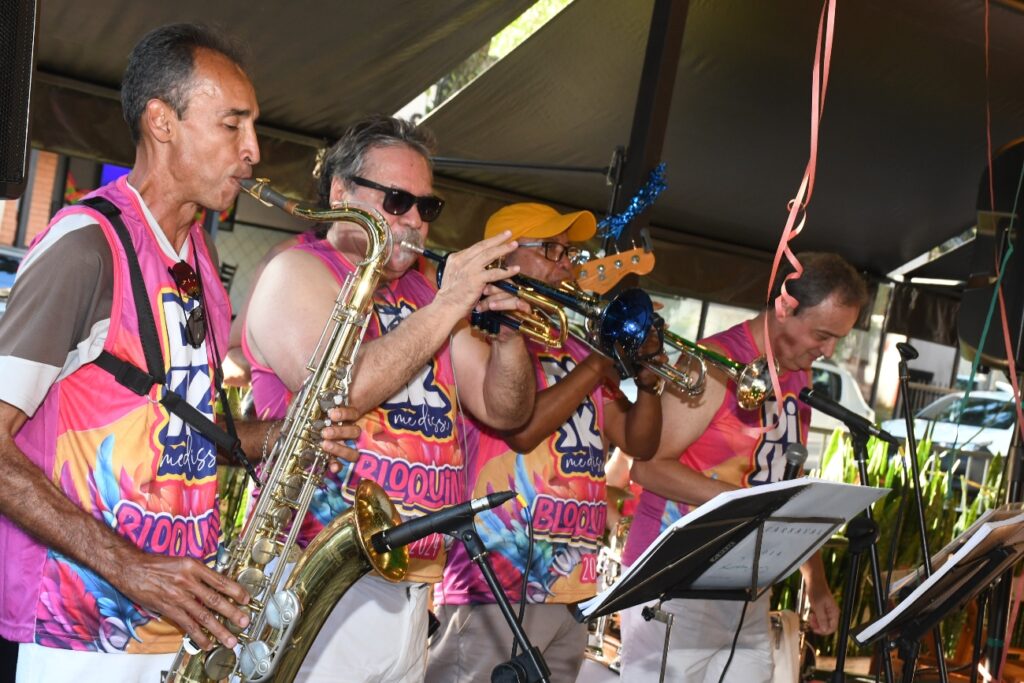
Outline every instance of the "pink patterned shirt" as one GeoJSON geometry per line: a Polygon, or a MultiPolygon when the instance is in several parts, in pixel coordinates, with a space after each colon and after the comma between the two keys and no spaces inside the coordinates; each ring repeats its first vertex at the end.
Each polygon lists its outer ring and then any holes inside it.
{"type": "MultiPolygon", "coordinates": [[[[774,420],[775,409],[771,399],[758,409],[749,411],[740,408],[737,403],[734,383],[729,382],[724,399],[705,432],[678,457],[681,463],[712,478],[719,479],[743,487],[753,486],[780,480],[785,468],[784,452],[790,443],[805,443],[810,420],[810,408],[798,401],[798,392],[809,384],[809,374],[804,371],[786,373],[780,376],[782,395],[782,419],[775,428],[765,433],[758,431],[774,420]]],[[[692,509],[688,504],[668,500],[645,489],[636,509],[623,556],[623,563],[628,566],[648,547],[661,532],[692,509]]],[[[720,350],[736,361],[748,363],[760,356],[747,321],[706,339],[703,343],[720,350]]]]}

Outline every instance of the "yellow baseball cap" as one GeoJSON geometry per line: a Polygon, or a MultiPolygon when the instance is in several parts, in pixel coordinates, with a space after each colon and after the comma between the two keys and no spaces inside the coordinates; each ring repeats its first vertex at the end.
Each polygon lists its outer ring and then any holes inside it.
{"type": "Polygon", "coordinates": [[[581,211],[561,214],[552,207],[538,203],[516,203],[504,207],[493,214],[486,223],[484,234],[485,239],[496,235],[505,230],[512,232],[512,239],[520,239],[524,237],[543,238],[552,237],[567,231],[569,242],[581,242],[590,238],[596,233],[596,219],[590,211],[581,211]]]}

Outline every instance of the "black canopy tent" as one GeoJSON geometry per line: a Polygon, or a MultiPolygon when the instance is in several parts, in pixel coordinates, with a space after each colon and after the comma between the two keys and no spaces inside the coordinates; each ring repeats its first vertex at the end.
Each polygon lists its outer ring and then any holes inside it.
{"type": "Polygon", "coordinates": [[[256,86],[261,110],[260,142],[264,160],[258,170],[274,179],[279,186],[299,195],[310,190],[308,179],[317,148],[337,137],[350,122],[372,112],[394,113],[486,43],[488,39],[531,5],[531,0],[435,0],[430,3],[296,0],[259,2],[183,0],[174,3],[122,0],[97,0],[85,3],[62,0],[42,0],[32,110],[32,139],[35,146],[54,151],[128,164],[134,155],[121,115],[117,90],[129,50],[145,32],[161,24],[179,21],[200,21],[224,27],[248,49],[248,67],[256,86]]]}
{"type": "MultiPolygon", "coordinates": [[[[447,72],[532,3],[528,1],[450,0],[428,3],[350,1],[343,3],[271,2],[254,5],[227,0],[216,3],[45,0],[42,4],[32,138],[45,149],[128,163],[132,156],[115,97],[126,54],[143,31],[166,21],[198,19],[223,25],[248,43],[261,108],[263,164],[256,170],[293,193],[307,193],[315,149],[365,112],[395,111],[447,72]]],[[[865,271],[881,276],[974,224],[977,183],[985,163],[984,0],[860,0],[839,3],[832,71],[821,136],[818,179],[807,228],[795,248],[837,250],[865,271]]],[[[807,159],[811,68],[820,0],[691,0],[664,145],[668,187],[650,213],[659,266],[646,283],[655,288],[729,303],[754,304],[762,298],[769,260],[784,224],[786,203],[794,194],[807,159]]],[[[607,166],[614,147],[627,144],[654,0],[576,0],[526,42],[428,117],[444,157],[592,167],[607,166]]],[[[476,241],[485,215],[507,200],[527,197],[605,212],[611,191],[601,175],[441,165],[437,184],[449,199],[449,211],[432,227],[434,240],[453,248],[476,241]]],[[[991,88],[993,143],[996,147],[1021,134],[1024,122],[1024,12],[1016,1],[991,4],[991,88]]]]}
{"type": "MultiPolygon", "coordinates": [[[[796,249],[835,249],[865,271],[881,276],[975,224],[977,184],[985,165],[985,97],[982,0],[863,0],[839,4],[830,82],[820,140],[818,178],[805,233],[795,240],[796,249]]],[[[691,0],[664,148],[668,188],[650,212],[659,264],[651,280],[664,288],[723,301],[744,301],[736,272],[764,272],[784,227],[786,203],[795,193],[808,156],[811,69],[820,3],[816,0],[691,0]]],[[[590,166],[606,165],[613,148],[627,140],[651,1],[591,0],[572,4],[515,52],[426,119],[441,139],[443,155],[590,166]]],[[[997,148],[1024,131],[1024,13],[994,2],[991,9],[991,86],[993,145],[997,148]]],[[[598,176],[455,167],[439,169],[442,176],[600,211],[606,209],[609,190],[598,176]]],[[[930,275],[965,279],[954,269],[930,275]]]]}

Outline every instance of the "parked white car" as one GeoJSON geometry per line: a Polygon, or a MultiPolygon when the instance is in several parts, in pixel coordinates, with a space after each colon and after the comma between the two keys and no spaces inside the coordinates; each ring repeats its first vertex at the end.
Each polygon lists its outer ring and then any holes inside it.
{"type": "MultiPolygon", "coordinates": [[[[874,422],[876,413],[866,402],[856,381],[846,368],[828,359],[819,359],[812,363],[812,383],[815,393],[824,395],[854,413],[874,422]]],[[[834,430],[838,428],[845,429],[844,424],[838,420],[817,410],[813,410],[810,424],[811,430],[808,436],[808,458],[804,468],[806,472],[818,467],[824,447],[834,430]]]]}
{"type": "MultiPolygon", "coordinates": [[[[969,394],[967,405],[961,410],[961,404],[965,393],[959,392],[941,397],[918,411],[914,421],[914,434],[919,441],[929,432],[934,445],[944,448],[959,448],[963,450],[1006,454],[1010,445],[1016,418],[1012,393],[1000,391],[974,391],[969,394]]],[[[901,440],[906,437],[906,421],[903,417],[882,422],[881,427],[901,440]]]]}

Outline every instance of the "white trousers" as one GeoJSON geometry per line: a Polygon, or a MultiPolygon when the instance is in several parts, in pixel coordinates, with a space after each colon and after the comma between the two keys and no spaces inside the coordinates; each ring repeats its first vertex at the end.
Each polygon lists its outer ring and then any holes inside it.
{"type": "Polygon", "coordinates": [[[54,683],[66,681],[78,683],[159,683],[162,672],[169,669],[176,653],[158,654],[134,654],[89,652],[46,647],[33,644],[19,644],[16,683],[54,683]]]}
{"type": "MultiPolygon", "coordinates": [[[[738,601],[670,600],[662,605],[661,609],[674,615],[667,661],[665,681],[693,683],[717,683],[726,665],[744,604],[738,601]]],[[[765,594],[758,601],[747,604],[741,632],[724,680],[751,683],[772,681],[773,663],[768,612],[771,595],[765,594]]],[[[662,663],[666,624],[657,620],[645,621],[641,615],[643,605],[623,611],[622,616],[622,637],[623,641],[621,683],[648,683],[658,681],[662,663]]]]}
{"type": "Polygon", "coordinates": [[[339,601],[313,643],[295,680],[302,683],[415,683],[423,680],[426,668],[429,585],[404,582],[393,584],[373,575],[368,575],[359,579],[339,601]]]}
{"type": "MultiPolygon", "coordinates": [[[[443,625],[431,644],[426,683],[473,683],[490,681],[492,669],[510,658],[513,638],[510,628],[496,603],[475,605],[438,605],[436,611],[443,625]]],[[[530,641],[541,653],[551,672],[551,683],[574,683],[584,658],[587,636],[587,625],[577,622],[564,604],[531,604],[526,607],[522,626],[530,641]]],[[[513,604],[513,609],[518,611],[517,605],[513,604]]]]}
{"type": "MultiPolygon", "coordinates": [[[[349,589],[333,610],[311,647],[296,677],[298,683],[416,683],[423,680],[426,667],[428,585],[403,582],[396,585],[369,574],[361,578],[349,589]]],[[[84,652],[23,644],[19,646],[16,683],[53,683],[61,681],[80,683],[159,683],[161,672],[169,668],[176,653],[154,655],[84,652]]]]}

